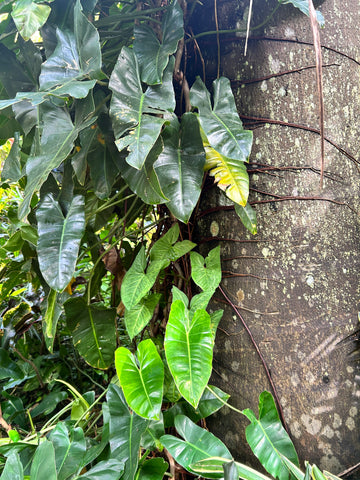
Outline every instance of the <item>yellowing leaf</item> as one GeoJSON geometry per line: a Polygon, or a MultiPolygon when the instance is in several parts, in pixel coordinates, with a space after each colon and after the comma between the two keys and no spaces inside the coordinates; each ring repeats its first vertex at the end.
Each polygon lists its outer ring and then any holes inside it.
{"type": "Polygon", "coordinates": [[[204,142],[204,146],[206,154],[205,170],[208,170],[211,176],[213,176],[218,185],[232,201],[242,206],[245,206],[247,202],[249,191],[249,180],[247,170],[243,162],[239,160],[230,159],[222,155],[204,142]]]}

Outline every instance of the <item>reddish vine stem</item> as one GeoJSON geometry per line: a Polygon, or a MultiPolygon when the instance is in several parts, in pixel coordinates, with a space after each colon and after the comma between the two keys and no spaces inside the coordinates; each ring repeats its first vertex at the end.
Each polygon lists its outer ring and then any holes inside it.
{"type": "MultiPolygon", "coordinates": [[[[316,65],[311,65],[309,66],[301,67],[294,69],[280,72],[262,77],[249,80],[235,80],[231,81],[232,84],[239,85],[243,85],[257,83],[268,80],[272,78],[280,77],[283,76],[295,73],[299,73],[302,71],[310,69],[316,68],[316,65]]],[[[323,68],[327,67],[336,66],[340,66],[339,64],[333,63],[331,64],[327,64],[323,65],[323,68]]]]}
{"type": "MultiPolygon", "coordinates": [[[[273,124],[277,125],[286,126],[292,128],[300,129],[318,134],[319,136],[321,131],[315,128],[306,126],[299,124],[281,121],[282,120],[277,120],[259,117],[250,116],[241,114],[240,117],[245,120],[248,120],[256,122],[273,124]]],[[[360,161],[358,160],[348,152],[338,145],[333,141],[327,137],[323,138],[330,144],[335,147],[338,151],[344,155],[357,165],[359,165],[360,161]]]]}
{"type": "Polygon", "coordinates": [[[243,326],[248,334],[253,345],[260,359],[266,373],[266,375],[271,386],[275,399],[279,412],[280,417],[283,425],[288,434],[290,434],[287,424],[285,420],[284,415],[277,392],[275,385],[272,379],[271,374],[266,362],[256,341],[250,329],[244,319],[235,305],[227,295],[220,285],[219,289],[224,297],[228,303],[232,308],[240,320],[243,326]]]}

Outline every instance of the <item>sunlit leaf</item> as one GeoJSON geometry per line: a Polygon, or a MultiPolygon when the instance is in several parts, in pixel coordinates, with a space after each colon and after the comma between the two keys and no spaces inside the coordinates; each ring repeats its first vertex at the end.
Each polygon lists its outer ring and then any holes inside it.
{"type": "Polygon", "coordinates": [[[191,270],[191,276],[195,283],[204,291],[209,291],[214,292],[220,283],[222,274],[221,270],[220,251],[220,245],[211,250],[205,260],[198,252],[190,252],[191,270]]]}
{"type": "Polygon", "coordinates": [[[162,34],[162,42],[159,41],[153,29],[145,24],[139,24],[134,26],[134,48],[139,64],[141,80],[145,83],[152,85],[161,83],[163,72],[168,63],[169,55],[176,52],[178,41],[184,36],[183,23],[183,12],[177,0],[169,5],[164,15],[161,26],[162,34]]]}
{"type": "Polygon", "coordinates": [[[203,175],[203,169],[205,161],[205,154],[200,134],[198,121],[195,115],[191,113],[187,113],[182,116],[181,125],[175,117],[162,133],[164,148],[160,154],[154,165],[162,190],[169,200],[167,206],[176,218],[187,224],[200,196],[201,186],[203,175]]]}
{"type": "Polygon", "coordinates": [[[138,415],[148,419],[159,420],[163,394],[164,370],[163,364],[155,346],[150,338],[139,343],[136,354],[137,360],[134,356],[127,348],[123,347],[118,348],[115,353],[115,367],[127,402],[131,409],[138,415]]]}
{"type": "Polygon", "coordinates": [[[131,310],[125,309],[124,319],[125,321],[126,329],[131,340],[143,330],[152,318],[155,308],[159,301],[162,294],[152,294],[147,297],[140,300],[140,302],[133,306],[131,310]]]}
{"type": "Polygon", "coordinates": [[[289,471],[283,459],[283,455],[298,467],[299,463],[296,452],[291,440],[282,425],[272,396],[269,392],[263,391],[259,398],[259,418],[258,420],[251,409],[243,410],[243,413],[252,423],[246,427],[246,438],[254,454],[257,456],[264,467],[270,474],[280,480],[288,480],[289,475],[289,471]]]}
{"type": "MultiPolygon", "coordinates": [[[[233,461],[226,458],[214,456],[203,460],[200,460],[194,464],[191,465],[192,470],[198,474],[207,478],[217,478],[224,475],[224,464],[232,463],[233,461]]],[[[236,466],[238,472],[238,476],[243,480],[271,480],[270,478],[248,466],[238,462],[234,462],[236,466]]]]}
{"type": "Polygon", "coordinates": [[[189,312],[180,299],[172,303],[168,323],[166,329],[164,346],[167,361],[170,371],[181,394],[193,407],[197,407],[204,390],[210,377],[212,368],[213,338],[211,331],[210,320],[209,314],[204,310],[197,310],[192,318],[189,317],[189,312]]]}
{"type": "MultiPolygon", "coordinates": [[[[180,465],[190,472],[196,474],[196,472],[192,469],[192,465],[200,461],[214,456],[232,460],[232,457],[229,451],[221,441],[211,433],[195,424],[189,419],[181,414],[175,418],[175,427],[178,434],[185,440],[169,435],[161,436],[161,441],[164,446],[176,460],[180,465]]],[[[223,475],[223,470],[221,467],[221,471],[212,475],[205,475],[209,478],[221,478],[223,475]]]]}
{"type": "Polygon", "coordinates": [[[37,249],[40,269],[46,281],[53,290],[61,291],[67,286],[74,274],[80,243],[85,227],[84,197],[79,195],[74,197],[69,210],[66,215],[64,215],[59,204],[51,195],[47,195],[37,210],[37,215],[39,238],[37,249]]]}
{"type": "Polygon", "coordinates": [[[85,361],[95,368],[106,369],[112,364],[116,347],[116,338],[115,325],[116,309],[108,308],[98,304],[93,304],[87,305],[83,298],[77,297],[69,300],[64,304],[68,326],[73,336],[73,343],[85,361]]]}
{"type": "Polygon", "coordinates": [[[196,246],[196,244],[187,240],[179,242],[177,241],[180,233],[179,225],[175,223],[170,230],[161,236],[155,243],[152,247],[150,251],[150,260],[153,262],[162,262],[162,268],[165,268],[170,265],[170,262],[175,261],[187,253],[196,246]]]}
{"type": "Polygon", "coordinates": [[[162,85],[150,86],[143,92],[137,59],[133,50],[123,47],[110,78],[109,87],[113,92],[110,109],[117,147],[120,151],[127,147],[129,151],[126,161],[134,168],[141,169],[150,151],[155,144],[165,120],[164,116],[165,112],[173,110],[175,106],[172,79],[173,59],[169,64],[165,72],[162,85]]]}
{"type": "Polygon", "coordinates": [[[18,0],[14,5],[11,15],[19,32],[26,42],[32,35],[41,28],[46,21],[52,9],[47,5],[35,3],[33,0],[18,0]]]}

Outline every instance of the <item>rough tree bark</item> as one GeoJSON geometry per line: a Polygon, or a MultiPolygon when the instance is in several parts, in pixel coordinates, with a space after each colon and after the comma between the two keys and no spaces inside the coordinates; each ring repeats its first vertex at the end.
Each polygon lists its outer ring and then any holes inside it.
{"type": "MultiPolygon", "coordinates": [[[[315,70],[315,56],[309,19],[290,6],[282,7],[264,30],[252,33],[259,38],[249,41],[247,59],[243,57],[244,43],[242,39],[222,40],[221,72],[232,80],[239,111],[246,123],[254,127],[254,147],[251,157],[251,199],[258,215],[258,234],[254,237],[247,233],[233,211],[222,210],[200,217],[199,224],[201,238],[212,237],[215,243],[221,239],[224,277],[221,286],[237,307],[250,329],[271,373],[284,416],[302,463],[306,459],[336,474],[360,461],[360,449],[358,415],[360,391],[356,366],[348,354],[354,345],[341,341],[357,327],[359,306],[360,236],[358,219],[360,210],[359,188],[360,42],[358,34],[360,12],[358,0],[326,0],[320,7],[325,18],[325,28],[321,30],[325,115],[326,155],[324,187],[320,190],[320,140],[318,134],[300,127],[319,129],[319,114],[315,70]],[[248,117],[268,119],[276,122],[255,120],[248,117]]],[[[213,382],[231,394],[235,407],[257,409],[258,395],[265,389],[272,391],[262,363],[241,322],[232,307],[221,304],[225,311],[216,342],[213,382]]],[[[238,459],[249,461],[244,439],[247,420],[225,408],[210,425],[214,433],[222,437],[238,459]]],[[[241,23],[245,2],[218,2],[219,29],[232,28],[241,23]]],[[[254,24],[259,23],[277,2],[260,0],[254,3],[254,24]]],[[[214,198],[213,189],[205,198],[201,208],[204,213],[219,202],[226,206],[225,196],[214,198]]],[[[204,251],[214,243],[206,241],[204,251]]],[[[218,301],[224,300],[218,292],[218,301]]]]}

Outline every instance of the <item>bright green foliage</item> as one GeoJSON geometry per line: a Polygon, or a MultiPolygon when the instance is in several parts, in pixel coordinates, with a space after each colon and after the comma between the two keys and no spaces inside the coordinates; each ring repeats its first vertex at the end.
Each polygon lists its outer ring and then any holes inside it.
{"type": "Polygon", "coordinates": [[[243,413],[252,423],[246,428],[246,438],[253,452],[259,459],[268,472],[280,480],[288,480],[289,474],[288,469],[283,461],[282,454],[297,466],[299,466],[298,458],[294,447],[288,435],[282,425],[273,398],[270,393],[264,391],[259,398],[259,418],[257,419],[254,413],[249,409],[244,410],[243,413]]]}
{"type": "Polygon", "coordinates": [[[10,454],[6,462],[5,467],[2,474],[0,478],[2,480],[24,480],[23,467],[18,454],[15,450],[14,452],[10,454]]]}
{"type": "Polygon", "coordinates": [[[180,392],[187,401],[196,408],[209,379],[212,368],[213,338],[211,331],[209,314],[204,310],[197,310],[191,319],[189,313],[182,302],[179,300],[172,304],[169,318],[166,330],[164,346],[168,365],[177,386],[180,392]]]}
{"type": "MultiPolygon", "coordinates": [[[[191,466],[201,460],[216,456],[222,457],[226,459],[232,459],[232,456],[224,444],[214,435],[198,426],[185,416],[180,415],[175,418],[175,427],[178,433],[184,440],[178,438],[171,435],[166,435],[161,438],[162,443],[172,456],[174,456],[179,464],[192,473],[196,474],[191,466]]],[[[221,474],[207,475],[207,478],[221,478],[223,473],[221,470],[221,474]]]]}
{"type": "Polygon", "coordinates": [[[32,35],[44,25],[50,13],[51,9],[48,5],[43,5],[36,3],[32,0],[18,0],[14,6],[11,15],[18,30],[26,42],[32,35]]]}
{"type": "Polygon", "coordinates": [[[30,475],[31,479],[36,480],[57,480],[57,476],[55,460],[55,451],[54,446],[49,440],[44,440],[39,446],[36,450],[32,463],[31,468],[30,475]]]}
{"type": "Polygon", "coordinates": [[[150,321],[152,317],[157,304],[158,304],[161,296],[161,294],[151,294],[148,296],[143,298],[129,310],[125,309],[124,317],[126,329],[131,340],[142,331],[147,325],[150,321]]]}
{"type": "Polygon", "coordinates": [[[164,375],[164,366],[155,346],[152,341],[149,339],[141,342],[137,348],[137,359],[124,347],[119,347],[115,353],[115,367],[127,402],[131,409],[137,414],[145,418],[157,420],[160,418],[160,412],[162,404],[164,375]]]}
{"type": "Polygon", "coordinates": [[[136,480],[162,480],[166,471],[167,471],[169,464],[161,458],[152,458],[145,461],[141,464],[137,473],[136,480]]]}

